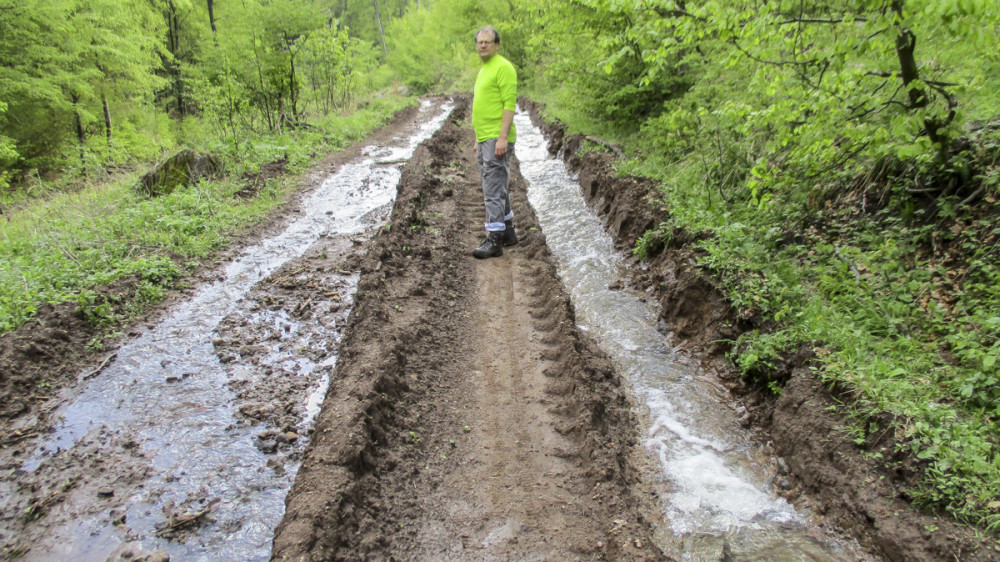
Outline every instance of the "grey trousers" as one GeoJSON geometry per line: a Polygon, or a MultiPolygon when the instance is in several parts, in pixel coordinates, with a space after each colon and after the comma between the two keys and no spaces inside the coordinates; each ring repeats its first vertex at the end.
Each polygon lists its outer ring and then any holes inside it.
{"type": "Polygon", "coordinates": [[[485,227],[487,231],[505,231],[505,220],[512,220],[514,215],[510,205],[509,188],[509,162],[514,150],[514,143],[509,143],[504,158],[497,158],[495,154],[496,139],[489,139],[478,144],[477,157],[480,169],[486,214],[486,220],[485,227]]]}

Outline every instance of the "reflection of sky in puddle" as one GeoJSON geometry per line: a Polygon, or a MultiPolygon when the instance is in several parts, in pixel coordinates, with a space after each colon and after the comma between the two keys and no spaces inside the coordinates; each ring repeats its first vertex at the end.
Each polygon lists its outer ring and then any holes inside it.
{"type": "MultiPolygon", "coordinates": [[[[529,184],[528,194],[558,265],[559,273],[572,298],[579,325],[594,337],[627,377],[639,401],[649,413],[649,426],[643,444],[659,461],[667,491],[661,501],[665,516],[677,540],[700,534],[752,532],[762,536],[780,535],[790,558],[814,556],[814,541],[802,539],[808,533],[806,521],[784,500],[766,491],[766,483],[773,474],[771,459],[754,444],[716,388],[695,369],[686,365],[665,345],[665,337],[657,330],[658,310],[655,304],[643,302],[632,291],[607,289],[624,274],[622,261],[600,220],[587,207],[578,184],[569,174],[561,161],[549,157],[545,140],[524,112],[517,113],[518,140],[515,151],[522,173],[529,184]]],[[[840,559],[840,555],[822,549],[818,559],[840,559]]],[[[680,549],[685,557],[702,555],[671,544],[669,550],[680,549]]]]}
{"type": "MultiPolygon", "coordinates": [[[[136,437],[157,470],[127,501],[127,524],[147,548],[160,548],[183,560],[263,560],[269,557],[273,530],[284,514],[284,499],[298,466],[290,461],[280,473],[267,467],[269,458],[257,449],[253,436],[260,429],[233,423],[233,392],[228,388],[226,371],[217,359],[211,342],[214,329],[224,317],[239,307],[252,287],[287,261],[298,257],[322,235],[356,235],[378,225],[369,221],[373,215],[387,218],[400,176],[400,164],[411,156],[415,147],[439,128],[452,104],[436,109],[426,101],[421,108],[424,124],[398,147],[366,147],[362,160],[344,166],[301,202],[301,211],[285,231],[246,250],[225,268],[225,278],[203,288],[196,296],[176,307],[162,323],[120,349],[116,360],[85,386],[79,397],[54,415],[62,420],[51,437],[20,468],[35,471],[46,457],[67,449],[102,427],[114,432],[138,431],[136,437]],[[180,505],[194,493],[222,500],[212,513],[215,522],[184,544],[154,538],[154,524],[165,519],[161,506],[169,502],[180,505]],[[184,378],[168,383],[167,374],[184,378]]],[[[53,530],[53,545],[37,545],[26,559],[49,559],[104,560],[115,541],[92,538],[109,535],[100,517],[93,520],[77,520],[65,528],[53,530]]],[[[330,381],[328,369],[306,401],[307,417],[299,426],[304,431],[316,416],[330,381]]],[[[289,351],[273,355],[273,361],[290,361],[301,374],[312,372],[318,365],[289,351]]],[[[284,338],[301,327],[282,311],[267,319],[284,338]]],[[[242,365],[237,375],[246,378],[261,375],[242,365]]],[[[336,360],[333,354],[320,365],[333,366],[336,360]]]]}

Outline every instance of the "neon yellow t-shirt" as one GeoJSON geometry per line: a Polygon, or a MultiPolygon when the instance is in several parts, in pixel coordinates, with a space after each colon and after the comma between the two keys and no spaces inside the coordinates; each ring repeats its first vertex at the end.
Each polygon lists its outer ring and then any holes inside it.
{"type": "MultiPolygon", "coordinates": [[[[472,111],[472,123],[478,142],[499,137],[501,129],[503,110],[516,111],[517,75],[514,66],[505,58],[499,55],[495,55],[481,67],[475,84],[472,111]]],[[[512,122],[507,141],[514,144],[516,137],[516,131],[512,122]]]]}

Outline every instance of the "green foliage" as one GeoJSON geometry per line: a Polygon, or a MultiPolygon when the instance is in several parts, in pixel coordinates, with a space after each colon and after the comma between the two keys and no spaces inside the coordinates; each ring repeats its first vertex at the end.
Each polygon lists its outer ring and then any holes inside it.
{"type": "MultiPolygon", "coordinates": [[[[150,162],[183,144],[200,148],[220,137],[238,149],[240,139],[267,132],[309,127],[309,120],[350,109],[389,85],[391,80],[371,42],[354,36],[330,14],[330,5],[316,0],[215,2],[211,21],[206,3],[187,0],[158,0],[124,4],[117,0],[43,0],[29,4],[0,0],[0,97],[6,109],[0,109],[0,189],[23,172],[49,178],[56,172],[70,179],[94,174],[107,167],[150,162]]],[[[373,4],[354,1],[343,3],[334,11],[352,21],[366,21],[373,4]]],[[[384,4],[394,15],[401,15],[405,1],[384,4]]]]}
{"type": "Polygon", "coordinates": [[[453,2],[438,7],[432,12],[424,10],[415,10],[410,16],[395,22],[389,30],[388,44],[390,48],[388,62],[402,82],[414,93],[423,94],[437,89],[446,91],[460,84],[470,90],[474,77],[469,59],[474,50],[472,34],[476,27],[465,19],[453,2]]]}
{"type": "Polygon", "coordinates": [[[486,3],[473,0],[448,0],[434,3],[431,9],[414,5],[409,8],[405,17],[396,20],[386,29],[389,52],[388,61],[397,76],[415,93],[462,91],[471,92],[480,61],[475,54],[474,35],[476,30],[486,25],[493,25],[501,34],[501,54],[511,60],[518,69],[519,81],[524,81],[523,69],[528,67],[524,59],[525,31],[516,18],[515,3],[486,3]]]}
{"type": "MultiPolygon", "coordinates": [[[[246,225],[261,220],[283,199],[284,189],[282,181],[270,181],[254,198],[247,200],[234,196],[245,186],[228,181],[200,184],[152,199],[140,197],[131,188],[136,178],[132,176],[109,185],[94,185],[73,193],[54,193],[45,198],[18,199],[8,221],[0,219],[0,333],[11,331],[32,317],[42,303],[76,302],[86,317],[101,326],[141,312],[146,305],[160,301],[184,271],[180,264],[194,263],[226,245],[246,225]],[[133,279],[133,287],[121,303],[107,300],[100,289],[124,279],[133,279]]],[[[413,100],[390,96],[371,99],[365,107],[346,115],[330,115],[307,131],[246,139],[240,146],[239,162],[231,161],[227,167],[235,179],[267,162],[287,157],[290,169],[301,169],[323,154],[346,147],[389,119],[413,100]]]]}
{"type": "Polygon", "coordinates": [[[807,346],[815,351],[817,374],[860,397],[848,409],[862,438],[872,417],[889,413],[902,446],[926,463],[926,476],[911,493],[918,501],[990,528],[1000,523],[994,512],[1000,485],[1000,457],[997,453],[1000,381],[997,369],[1000,276],[995,267],[998,233],[988,217],[972,222],[960,202],[974,193],[995,202],[1000,185],[994,121],[1000,102],[1000,8],[987,0],[941,0],[800,2],[784,0],[686,3],[665,0],[631,3],[608,0],[562,0],[544,4],[516,2],[507,23],[525,39],[522,75],[526,89],[572,130],[604,136],[640,156],[619,164],[619,171],[660,178],[670,220],[638,239],[634,252],[642,258],[657,250],[677,228],[696,234],[700,266],[718,276],[741,318],[753,318],[770,328],[746,333],[734,345],[732,358],[737,367],[779,393],[781,380],[773,378],[786,355],[807,346]],[[957,142],[974,128],[984,131],[970,150],[957,142]]]}
{"type": "MultiPolygon", "coordinates": [[[[13,139],[0,134],[0,194],[4,194],[9,186],[11,170],[19,158],[13,139]]],[[[0,100],[0,121],[7,109],[6,104],[0,100]]]]}
{"type": "Polygon", "coordinates": [[[656,229],[652,229],[644,233],[637,241],[632,253],[640,259],[644,260],[657,254],[670,244],[673,238],[673,226],[671,222],[665,221],[660,224],[656,229]]]}
{"type": "Polygon", "coordinates": [[[131,120],[132,114],[118,116],[118,110],[125,107],[148,106],[162,83],[152,72],[161,64],[156,34],[161,22],[147,4],[137,3],[124,10],[116,0],[44,0],[29,4],[7,1],[0,2],[0,96],[8,105],[7,117],[0,116],[0,134],[13,141],[20,167],[54,168],[75,159],[87,169],[95,166],[87,160],[102,160],[106,152],[113,152],[114,135],[108,141],[104,115],[109,115],[119,129],[129,130],[142,127],[142,118],[131,120]],[[96,134],[101,141],[90,146],[87,139],[96,134]]]}

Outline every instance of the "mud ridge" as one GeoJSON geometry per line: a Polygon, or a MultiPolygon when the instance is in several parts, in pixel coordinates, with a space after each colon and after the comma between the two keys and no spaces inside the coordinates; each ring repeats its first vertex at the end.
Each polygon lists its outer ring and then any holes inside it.
{"type": "MultiPolygon", "coordinates": [[[[743,422],[767,433],[777,454],[783,459],[785,485],[778,491],[797,504],[810,506],[870,551],[889,560],[995,560],[999,556],[994,544],[980,539],[969,528],[956,524],[953,519],[920,511],[907,502],[904,491],[912,471],[890,470],[864,456],[872,451],[892,455],[892,442],[855,445],[842,430],[847,421],[832,408],[839,402],[808,368],[809,350],[787,359],[781,370],[788,379],[778,399],[742,380],[724,358],[729,346],[723,342],[735,340],[743,331],[762,327],[759,318],[743,314],[730,305],[715,281],[696,268],[696,253],[690,244],[699,234],[675,231],[668,246],[643,262],[632,259],[629,284],[661,303],[661,318],[668,325],[674,345],[701,359],[704,368],[714,371],[743,405],[743,422]]],[[[615,155],[599,150],[579,151],[586,141],[583,135],[568,135],[560,122],[547,123],[541,116],[542,105],[521,99],[536,124],[545,133],[551,154],[559,154],[577,175],[588,203],[605,220],[605,226],[621,249],[630,250],[641,235],[670,217],[668,208],[657,196],[655,182],[645,178],[619,177],[613,168],[615,155]]]]}
{"type": "Polygon", "coordinates": [[[404,167],[391,220],[372,241],[361,261],[361,278],[330,388],[274,540],[274,560],[447,559],[667,559],[651,542],[653,530],[634,461],[638,427],[624,382],[596,345],[576,329],[572,304],[562,287],[516,168],[512,176],[512,195],[520,244],[505,249],[503,257],[477,261],[469,253],[482,239],[482,202],[468,121],[468,99],[463,99],[442,127],[404,167]]]}
{"type": "MultiPolygon", "coordinates": [[[[296,205],[294,196],[289,203],[276,210],[269,219],[239,234],[239,242],[205,259],[199,271],[178,283],[166,301],[151,307],[139,318],[130,318],[114,326],[99,326],[87,321],[79,303],[42,304],[29,322],[0,338],[0,446],[18,443],[26,438],[47,431],[48,415],[67,397],[58,395],[62,389],[72,390],[84,377],[97,374],[126,339],[138,336],[143,330],[143,325],[152,323],[173,304],[190,296],[192,286],[217,278],[216,266],[237,254],[240,245],[280,229],[290,208],[296,205]],[[115,327],[120,335],[110,335],[115,327]]],[[[133,276],[95,290],[97,302],[111,304],[114,316],[126,318],[129,299],[133,299],[140,278],[133,276]]],[[[297,188],[317,181],[357,155],[364,146],[360,141],[316,164],[313,172],[297,180],[297,188]]],[[[285,162],[280,160],[264,166],[260,173],[243,177],[247,187],[236,195],[242,198],[251,198],[267,179],[285,173],[285,162]]],[[[389,122],[371,134],[367,141],[388,138],[395,128],[416,117],[418,107],[410,106],[398,112],[389,122]]]]}

